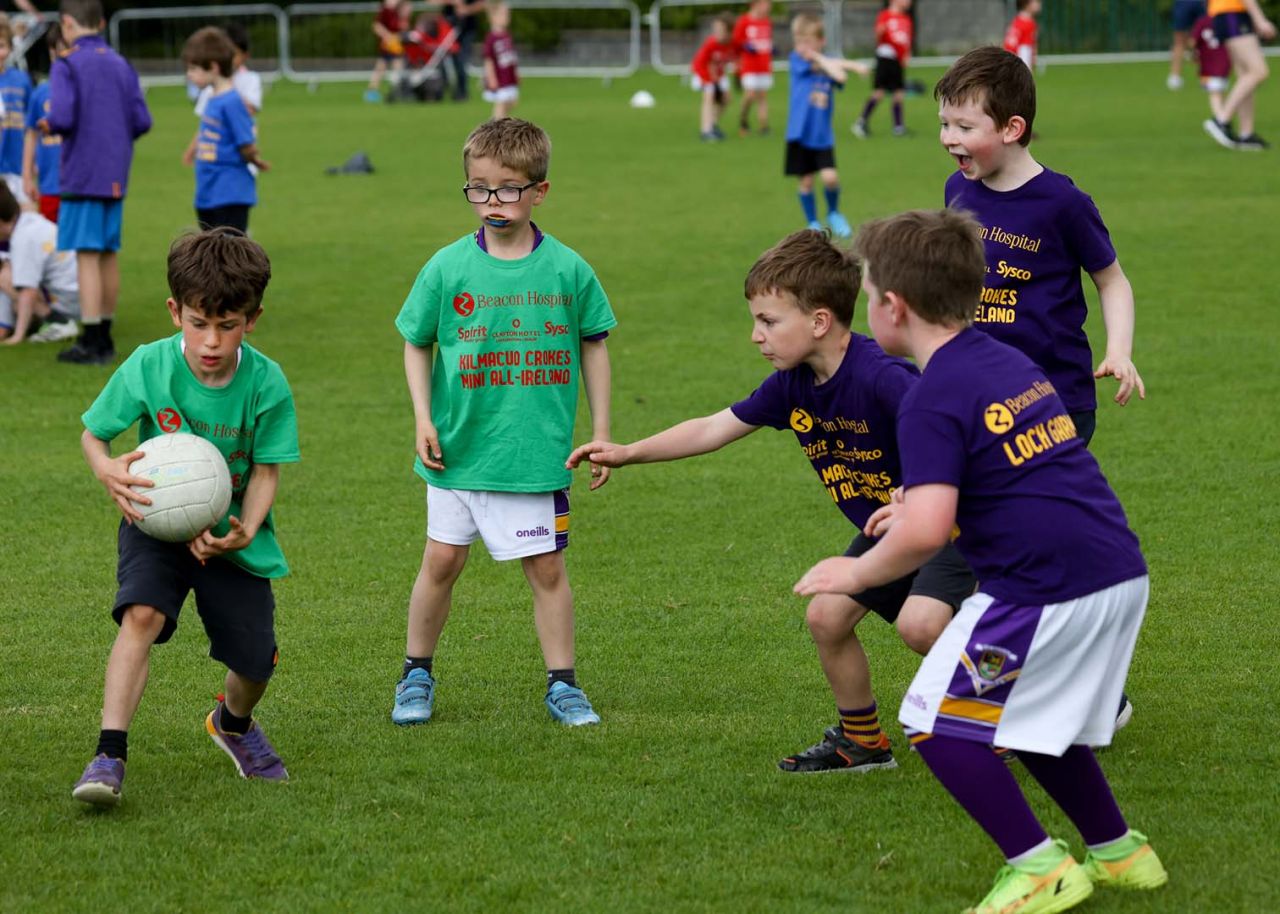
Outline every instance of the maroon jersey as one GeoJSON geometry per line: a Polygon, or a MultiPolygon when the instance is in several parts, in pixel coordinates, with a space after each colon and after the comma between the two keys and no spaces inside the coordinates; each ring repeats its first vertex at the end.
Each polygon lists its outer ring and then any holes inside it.
{"type": "Polygon", "coordinates": [[[497,89],[518,85],[517,64],[517,55],[512,37],[506,32],[491,31],[486,37],[484,45],[484,58],[493,62],[497,89]]]}

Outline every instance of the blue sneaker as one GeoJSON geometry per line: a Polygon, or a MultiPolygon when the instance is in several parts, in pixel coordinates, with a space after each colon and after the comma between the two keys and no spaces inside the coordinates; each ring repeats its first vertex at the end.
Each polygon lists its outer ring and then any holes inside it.
{"type": "Polygon", "coordinates": [[[807,229],[814,231],[820,232],[824,231],[824,227],[821,222],[817,220],[808,222],[807,229]]]}
{"type": "Polygon", "coordinates": [[[425,723],[430,720],[433,712],[435,680],[427,670],[420,668],[414,668],[397,684],[395,700],[391,714],[392,723],[403,726],[425,723]]]}
{"type": "Polygon", "coordinates": [[[828,216],[828,224],[834,235],[840,238],[849,238],[852,234],[852,229],[846,218],[838,212],[831,212],[828,216]]]}
{"type": "Polygon", "coordinates": [[[550,686],[546,695],[545,703],[553,719],[568,726],[580,726],[600,723],[600,717],[594,711],[589,701],[581,689],[571,686],[560,680],[550,686]]]}
{"type": "Polygon", "coordinates": [[[116,806],[120,803],[122,784],[125,774],[125,764],[122,760],[99,754],[87,765],[81,777],[73,789],[73,798],[82,802],[97,806],[106,807],[116,806]]]}
{"type": "Polygon", "coordinates": [[[382,96],[379,90],[370,88],[366,90],[363,97],[365,102],[372,103],[378,103],[382,101],[382,96]]]}

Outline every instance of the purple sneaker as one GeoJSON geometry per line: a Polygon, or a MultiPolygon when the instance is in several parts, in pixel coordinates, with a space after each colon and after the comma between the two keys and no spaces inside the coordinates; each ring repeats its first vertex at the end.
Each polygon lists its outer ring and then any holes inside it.
{"type": "Polygon", "coordinates": [[[232,758],[240,775],[245,778],[258,778],[266,780],[287,781],[288,775],[282,761],[265,735],[256,720],[252,721],[249,730],[243,735],[226,732],[220,728],[221,714],[224,704],[220,701],[206,719],[206,728],[212,740],[232,758]]]}
{"type": "Polygon", "coordinates": [[[122,784],[125,774],[125,764],[123,760],[99,754],[88,764],[79,780],[73,789],[73,798],[92,805],[104,807],[114,807],[120,803],[122,784]]]}

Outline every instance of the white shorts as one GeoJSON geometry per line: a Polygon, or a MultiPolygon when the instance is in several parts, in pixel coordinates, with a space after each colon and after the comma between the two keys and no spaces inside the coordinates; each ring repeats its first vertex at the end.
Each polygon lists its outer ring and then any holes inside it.
{"type": "Polygon", "coordinates": [[[1206,76],[1201,78],[1201,83],[1204,90],[1208,92],[1226,92],[1229,86],[1229,78],[1217,76],[1206,76]]]}
{"type": "Polygon", "coordinates": [[[427,537],[438,542],[459,546],[468,545],[481,538],[493,559],[503,561],[561,550],[568,546],[569,505],[568,490],[542,493],[516,493],[443,489],[427,485],[427,537]]]}
{"type": "Polygon", "coordinates": [[[691,88],[695,91],[704,92],[710,94],[715,92],[717,88],[724,93],[730,92],[730,80],[728,76],[723,76],[719,80],[711,82],[705,82],[696,74],[691,77],[691,88]]]}
{"type": "Polygon", "coordinates": [[[519,90],[518,86],[507,86],[492,90],[484,90],[482,94],[483,100],[490,103],[514,103],[518,101],[519,94],[519,90]]]}
{"type": "Polygon", "coordinates": [[[773,75],[770,73],[745,73],[741,74],[740,81],[743,89],[749,91],[766,91],[772,88],[773,82],[773,75]]]}
{"type": "Polygon", "coordinates": [[[967,600],[925,657],[902,702],[899,718],[912,739],[921,734],[939,734],[1022,751],[1060,756],[1073,744],[1104,746],[1111,742],[1124,685],[1149,595],[1149,577],[1142,576],[1068,602],[1039,606],[1016,606],[979,592],[967,600]]]}

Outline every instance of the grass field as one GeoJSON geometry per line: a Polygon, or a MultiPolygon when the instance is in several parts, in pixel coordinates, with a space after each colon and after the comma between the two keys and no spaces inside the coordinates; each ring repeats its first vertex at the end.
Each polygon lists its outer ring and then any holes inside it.
{"type": "MultiPolygon", "coordinates": [[[[355,86],[277,87],[267,97],[260,144],[275,169],[263,178],[251,228],[272,257],[275,273],[253,343],[284,365],[297,397],[304,462],[284,470],[276,516],[294,573],[276,588],[282,664],[258,715],[293,774],[288,786],[241,781],[201,728],[222,678],[190,606],[174,641],[153,653],[151,682],[133,727],[124,805],[105,815],[72,802],[69,791],[94,748],[111,624],[116,513],[78,453],[79,418],[110,372],[55,364],[53,346],[0,351],[0,824],[0,911],[957,911],[985,893],[1000,856],[904,747],[895,711],[917,662],[889,627],[870,619],[861,629],[901,768],[860,778],[781,776],[774,761],[809,744],[835,716],[791,584],[815,559],[842,549],[851,534],[788,434],[761,432],[722,453],[683,463],[626,469],[596,494],[576,487],[570,569],[578,606],[578,672],[605,723],[571,732],[549,722],[527,588],[519,571],[474,552],[437,656],[438,712],[430,726],[402,731],[387,720],[403,647],[406,600],[423,546],[423,487],[410,472],[412,423],[393,318],[422,262],[474,225],[461,195],[460,144],[486,107],[368,107],[355,86]],[[362,148],[378,169],[368,178],[321,175],[362,148]]],[[[1153,599],[1128,686],[1138,713],[1102,761],[1132,822],[1152,835],[1172,879],[1151,895],[1097,895],[1080,910],[1116,912],[1270,912],[1280,909],[1277,730],[1265,696],[1276,692],[1280,437],[1275,401],[1280,331],[1272,269],[1280,243],[1278,154],[1232,154],[1213,145],[1198,127],[1206,107],[1197,90],[1167,93],[1160,65],[1051,68],[1041,79],[1038,157],[1095,195],[1138,295],[1137,363],[1149,388],[1147,402],[1101,407],[1094,449],[1142,539],[1153,573],[1153,599]]],[[[778,136],[698,144],[695,95],[652,74],[623,82],[530,81],[519,113],[546,126],[555,142],[549,197],[536,219],[595,265],[621,322],[612,337],[615,436],[626,441],[724,406],[752,390],[767,370],[751,343],[741,281],[757,254],[800,223],[778,136]],[[656,93],[657,109],[633,112],[625,101],[639,87],[656,93]]],[[[166,246],[191,221],[192,180],[178,158],[196,122],[178,90],[152,90],[155,130],[139,143],[128,204],[117,344],[123,351],[172,331],[164,306],[166,246]]],[[[865,90],[855,86],[840,103],[838,156],[850,220],[939,203],[950,162],[937,145],[932,101],[909,101],[910,139],[880,135],[861,144],[846,132],[865,90]]],[[[1260,99],[1260,133],[1280,135],[1280,91],[1273,80],[1260,99]]],[[[1080,840],[1035,786],[1028,787],[1052,834],[1080,840]]],[[[783,88],[773,92],[776,122],[786,113],[783,88]]]]}

